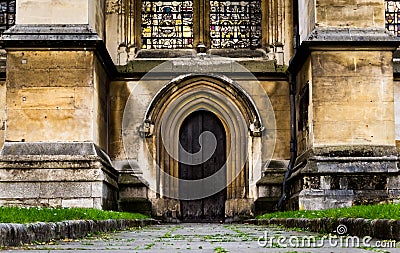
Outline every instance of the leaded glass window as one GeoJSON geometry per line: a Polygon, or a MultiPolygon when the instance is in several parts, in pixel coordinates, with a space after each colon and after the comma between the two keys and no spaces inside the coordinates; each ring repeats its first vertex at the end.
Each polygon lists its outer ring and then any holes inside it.
{"type": "Polygon", "coordinates": [[[158,49],[193,48],[193,1],[167,1],[145,0],[142,3],[142,49],[158,49]]]}
{"type": "Polygon", "coordinates": [[[400,36],[400,22],[399,24],[400,18],[399,20],[400,14],[400,1],[385,1],[385,11],[386,29],[394,35],[396,36],[400,36]]]}
{"type": "Polygon", "coordinates": [[[16,1],[14,0],[12,1],[0,1],[0,33],[2,33],[9,28],[15,24],[15,13],[16,13],[15,9],[16,1]]]}
{"type": "Polygon", "coordinates": [[[232,1],[212,0],[210,2],[210,32],[211,48],[256,48],[261,47],[261,39],[262,35],[261,28],[261,22],[262,18],[261,9],[261,4],[259,0],[232,1]]]}

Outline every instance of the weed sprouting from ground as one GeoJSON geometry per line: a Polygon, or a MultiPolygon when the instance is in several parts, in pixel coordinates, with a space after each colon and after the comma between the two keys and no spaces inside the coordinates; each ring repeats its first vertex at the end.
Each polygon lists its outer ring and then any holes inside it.
{"type": "Polygon", "coordinates": [[[229,251],[224,248],[220,247],[216,247],[215,249],[214,247],[214,251],[217,253],[226,253],[229,251]]]}

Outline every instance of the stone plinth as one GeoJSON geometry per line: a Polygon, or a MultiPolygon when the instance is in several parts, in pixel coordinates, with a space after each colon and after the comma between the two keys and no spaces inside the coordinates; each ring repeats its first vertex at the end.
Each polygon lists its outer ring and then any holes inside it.
{"type": "Polygon", "coordinates": [[[289,209],[300,209],[311,210],[344,207],[349,207],[353,205],[384,203],[396,201],[400,198],[400,190],[398,182],[399,174],[397,152],[395,148],[390,146],[338,146],[326,148],[315,148],[311,151],[298,159],[298,165],[292,174],[289,180],[291,197],[288,202],[289,209]]]}
{"type": "Polygon", "coordinates": [[[5,143],[0,155],[0,205],[59,207],[81,207],[103,209],[116,209],[118,187],[117,182],[117,172],[111,165],[108,156],[100,149],[92,143],[78,142],[80,143],[5,143]]]}

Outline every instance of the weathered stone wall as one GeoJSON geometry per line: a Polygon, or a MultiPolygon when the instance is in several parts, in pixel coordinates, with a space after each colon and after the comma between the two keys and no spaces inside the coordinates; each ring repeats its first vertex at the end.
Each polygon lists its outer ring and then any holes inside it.
{"type": "Polygon", "coordinates": [[[349,206],[357,204],[370,204],[399,198],[398,184],[389,183],[397,180],[398,174],[395,141],[394,95],[392,52],[388,50],[367,50],[356,47],[341,48],[325,47],[315,47],[311,52],[297,76],[297,95],[298,156],[296,166],[289,181],[291,198],[288,206],[293,209],[322,209],[349,206]],[[380,177],[374,173],[384,173],[380,177]]]}
{"type": "MultiPolygon", "coordinates": [[[[0,201],[0,206],[32,206],[57,207],[78,207],[103,209],[111,209],[115,208],[115,204],[106,203],[102,200],[109,200],[116,201],[116,198],[107,198],[110,196],[104,196],[103,188],[108,189],[103,186],[101,171],[97,169],[75,169],[73,170],[66,168],[66,164],[59,162],[54,162],[52,167],[43,169],[32,166],[32,168],[15,168],[7,171],[19,175],[17,181],[9,172],[2,170],[0,171],[1,177],[0,190],[1,188],[0,201]],[[50,176],[43,176],[48,173],[50,176]],[[88,181],[82,181],[83,179],[88,181]]],[[[42,167],[50,165],[42,164],[42,167]]]]}
{"type": "Polygon", "coordinates": [[[340,0],[342,1],[334,0],[318,0],[316,3],[316,24],[320,27],[341,27],[374,28],[383,28],[385,23],[384,6],[384,1],[378,0],[340,0]]]}
{"type": "MultiPolygon", "coordinates": [[[[152,87],[136,89],[138,82],[132,81],[127,82],[121,81],[113,81],[110,86],[110,133],[110,157],[114,160],[122,160],[127,158],[124,152],[121,132],[122,134],[122,122],[125,106],[131,91],[134,90],[136,95],[140,95],[146,97],[145,99],[141,100],[142,104],[136,107],[137,114],[132,115],[136,120],[137,128],[143,120],[146,107],[157,90],[150,91],[152,87]]],[[[275,149],[272,158],[275,159],[289,159],[290,126],[289,89],[289,85],[287,81],[260,81],[261,86],[263,87],[271,102],[274,112],[276,124],[276,140],[275,149]]],[[[162,85],[163,82],[168,82],[167,80],[163,81],[148,82],[149,85],[153,86],[162,85]]],[[[140,141],[139,136],[138,139],[132,140],[132,143],[136,143],[140,141]]],[[[262,107],[259,110],[263,111],[267,109],[262,107]]],[[[129,157],[129,159],[136,159],[136,157],[129,157]]],[[[266,149],[264,155],[268,154],[266,149]]],[[[258,99],[255,95],[254,100],[258,99]]]]}
{"type": "Polygon", "coordinates": [[[394,145],[395,136],[394,125],[394,98],[392,58],[392,51],[375,51],[355,50],[341,51],[336,50],[332,51],[315,51],[310,55],[313,66],[312,97],[313,109],[313,132],[314,146],[333,145],[394,145]]]}
{"type": "Polygon", "coordinates": [[[5,80],[1,80],[0,85],[0,129],[0,146],[3,146],[5,138],[6,121],[7,117],[6,110],[7,106],[6,101],[6,84],[5,80]]]}
{"type": "Polygon", "coordinates": [[[91,51],[13,51],[8,54],[8,66],[14,66],[7,69],[8,73],[7,86],[7,122],[6,141],[24,141],[28,142],[43,141],[92,141],[105,150],[108,148],[108,103],[107,99],[108,83],[108,77],[103,67],[91,51]]]}
{"type": "MultiPolygon", "coordinates": [[[[273,108],[275,117],[276,125],[276,142],[274,151],[272,159],[280,160],[289,159],[290,155],[290,116],[289,93],[289,83],[286,81],[260,81],[260,83],[264,89],[270,100],[273,108]]],[[[258,109],[263,110],[263,107],[258,109]]]]}
{"type": "MultiPolygon", "coordinates": [[[[93,139],[95,143],[105,151],[108,152],[108,148],[109,138],[108,133],[109,123],[109,103],[110,103],[108,94],[109,90],[109,78],[107,73],[104,67],[99,59],[95,56],[93,67],[93,106],[94,123],[93,128],[93,139]]],[[[90,121],[90,118],[86,119],[90,121]]]]}
{"type": "Polygon", "coordinates": [[[310,85],[312,82],[312,69],[311,60],[309,57],[304,63],[296,78],[297,81],[296,86],[296,118],[297,140],[297,152],[299,155],[303,153],[312,147],[313,135],[313,118],[312,101],[310,100],[312,91],[312,85],[310,85]]]}
{"type": "Polygon", "coordinates": [[[400,139],[400,80],[396,79],[394,81],[394,98],[395,116],[395,137],[396,141],[399,141],[400,139]]]}
{"type": "Polygon", "coordinates": [[[293,33],[294,35],[294,28],[293,30],[294,24],[293,3],[294,2],[289,0],[285,2],[284,8],[283,15],[282,19],[284,20],[281,22],[285,24],[284,28],[282,32],[284,37],[283,48],[284,53],[283,62],[284,65],[289,66],[289,62],[293,55],[294,51],[294,38],[293,33]]]}
{"type": "Polygon", "coordinates": [[[385,23],[384,14],[384,1],[378,0],[362,1],[364,0],[345,0],[341,1],[333,0],[320,0],[316,1],[310,0],[299,0],[299,28],[300,40],[305,41],[313,29],[317,27],[321,28],[326,27],[337,27],[360,28],[383,28],[385,23]]]}
{"type": "MultiPolygon", "coordinates": [[[[110,132],[110,155],[113,160],[120,160],[131,159],[135,161],[131,165],[139,166],[140,168],[133,167],[133,171],[150,169],[143,162],[144,157],[143,153],[144,138],[139,136],[138,131],[145,117],[145,112],[149,105],[151,100],[159,90],[159,88],[166,84],[169,80],[155,80],[146,82],[128,81],[130,82],[118,81],[112,82],[110,88],[111,123],[110,132]],[[130,114],[124,116],[132,117],[128,122],[130,137],[125,144],[131,151],[128,158],[125,153],[122,134],[125,132],[122,130],[124,110],[130,94],[135,97],[135,103],[127,108],[133,110],[130,114]],[[132,130],[135,134],[131,134],[132,130]]],[[[277,160],[282,160],[289,159],[290,128],[289,103],[289,86],[288,82],[284,80],[278,81],[269,81],[265,80],[260,83],[266,94],[270,98],[273,111],[262,103],[264,99],[261,94],[257,95],[253,94],[253,98],[262,114],[269,113],[271,117],[275,117],[276,125],[275,129],[276,137],[275,149],[272,155],[272,159],[277,160]]],[[[137,206],[142,204],[145,198],[151,198],[153,206],[153,215],[158,216],[168,215],[172,209],[176,210],[179,217],[179,208],[173,207],[166,203],[164,199],[156,199],[154,192],[144,194],[142,189],[144,185],[137,180],[120,183],[124,199],[120,204],[120,208],[131,208],[136,203],[137,206]]],[[[276,206],[277,198],[280,193],[281,181],[272,180],[272,185],[268,180],[268,185],[263,185],[258,187],[266,187],[273,192],[273,196],[268,193],[266,197],[266,191],[255,189],[252,193],[255,198],[261,197],[274,198],[271,204],[276,206]]],[[[244,213],[239,204],[241,199],[233,199],[227,202],[226,214],[231,217],[240,213],[254,214],[250,204],[244,213]]],[[[267,168],[262,165],[263,170],[267,169],[265,177],[278,177],[282,181],[282,172],[286,169],[287,163],[283,162],[275,163],[267,168]],[[278,169],[275,164],[280,164],[278,169]]],[[[273,147],[273,143],[265,143],[270,145],[262,146],[263,158],[268,157],[269,153],[273,147]]],[[[123,179],[126,168],[120,168],[120,180],[123,179]]],[[[245,200],[253,202],[254,198],[245,200]]],[[[153,186],[156,182],[150,182],[153,186]]]]}
{"type": "Polygon", "coordinates": [[[305,40],[314,28],[315,26],[315,7],[314,0],[299,0],[298,3],[299,27],[299,31],[300,39],[301,41],[305,40]]]}
{"type": "Polygon", "coordinates": [[[87,0],[84,2],[87,2],[88,6],[88,23],[102,39],[106,39],[105,28],[105,10],[106,0],[87,0]]]}
{"type": "Polygon", "coordinates": [[[18,0],[17,3],[17,12],[16,23],[19,24],[88,24],[89,18],[89,9],[88,0],[74,0],[64,1],[42,0],[18,0]]]}
{"type": "Polygon", "coordinates": [[[105,27],[107,36],[106,37],[106,43],[108,51],[111,57],[116,65],[125,64],[125,62],[121,62],[118,53],[118,49],[121,42],[122,31],[119,32],[118,26],[121,24],[119,24],[118,5],[118,1],[112,0],[107,0],[106,7],[106,12],[105,27]]]}
{"type": "Polygon", "coordinates": [[[101,38],[105,38],[105,0],[73,0],[65,1],[43,0],[17,0],[16,24],[24,25],[31,24],[35,25],[40,24],[89,24],[101,38]]]}
{"type": "MultiPolygon", "coordinates": [[[[0,198],[1,205],[28,205],[63,207],[86,207],[102,209],[117,209],[117,172],[112,168],[110,159],[105,152],[108,148],[108,92],[109,74],[106,70],[104,55],[83,48],[78,43],[67,49],[60,50],[53,45],[48,49],[25,49],[20,45],[12,50],[8,50],[6,86],[6,120],[5,142],[0,155],[0,188],[3,188],[0,198]]],[[[35,26],[20,26],[16,29],[32,31],[24,33],[30,35],[14,35],[24,43],[32,37],[46,29],[54,34],[39,37],[43,40],[56,37],[66,39],[73,35],[57,34],[60,30],[45,25],[40,29],[35,29],[35,26]]],[[[92,37],[83,35],[82,40],[88,37],[98,39],[92,32],[92,37]]],[[[74,39],[80,39],[79,34],[74,39]]]]}
{"type": "Polygon", "coordinates": [[[94,144],[81,142],[67,143],[6,143],[1,152],[0,157],[0,205],[63,207],[81,207],[103,209],[116,209],[117,197],[117,173],[108,163],[108,159],[94,144]]]}
{"type": "Polygon", "coordinates": [[[7,59],[7,82],[7,129],[5,139],[9,141],[24,141],[28,142],[43,141],[92,141],[94,128],[93,122],[95,97],[94,98],[93,67],[94,56],[91,51],[9,51],[7,59]]]}
{"type": "MultiPolygon", "coordinates": [[[[124,150],[122,136],[122,127],[123,115],[126,104],[130,95],[129,83],[122,81],[115,81],[110,84],[110,120],[109,137],[110,141],[109,146],[110,151],[109,154],[112,160],[122,160],[127,159],[127,157],[124,150]]],[[[138,118],[140,115],[137,115],[138,118]]]]}

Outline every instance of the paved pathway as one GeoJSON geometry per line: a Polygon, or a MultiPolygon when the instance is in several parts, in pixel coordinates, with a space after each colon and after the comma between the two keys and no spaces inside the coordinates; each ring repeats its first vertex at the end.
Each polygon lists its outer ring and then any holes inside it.
{"type": "Polygon", "coordinates": [[[347,239],[350,248],[346,247],[346,237],[336,238],[338,237],[325,238],[321,235],[295,231],[289,231],[284,229],[242,224],[205,224],[176,224],[156,225],[133,230],[95,236],[80,240],[68,241],[58,241],[51,244],[39,245],[32,245],[19,248],[5,249],[9,251],[16,252],[92,252],[98,251],[105,252],[158,252],[162,253],[189,252],[216,252],[220,253],[229,252],[349,252],[353,253],[360,252],[400,252],[400,248],[381,248],[373,247],[378,241],[368,241],[371,245],[362,245],[362,237],[360,240],[360,245],[365,247],[355,247],[356,240],[352,245],[351,239],[347,239]],[[319,244],[309,247],[308,243],[313,240],[319,244]],[[293,245],[297,245],[300,247],[289,248],[290,241],[293,245]],[[339,245],[342,240],[342,246],[333,246],[337,243],[339,245]]]}

